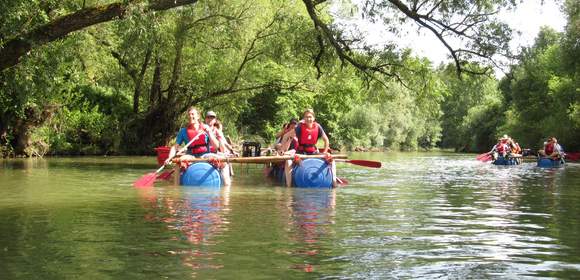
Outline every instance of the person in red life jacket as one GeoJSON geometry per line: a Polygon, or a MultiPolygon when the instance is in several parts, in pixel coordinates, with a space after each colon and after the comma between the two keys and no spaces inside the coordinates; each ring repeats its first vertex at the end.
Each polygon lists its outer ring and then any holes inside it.
{"type": "Polygon", "coordinates": [[[507,142],[511,152],[512,157],[513,156],[521,156],[522,150],[519,144],[516,142],[510,137],[508,137],[508,142],[507,142]]]}
{"type": "Polygon", "coordinates": [[[498,140],[498,142],[492,149],[489,153],[493,154],[492,155],[492,157],[495,161],[498,157],[506,157],[506,156],[510,151],[509,144],[508,146],[508,141],[509,137],[505,134],[503,137],[498,140]]]}
{"type": "MultiPolygon", "coordinates": [[[[329,140],[321,125],[315,122],[315,115],[313,109],[308,109],[303,113],[304,121],[299,122],[294,130],[287,133],[283,136],[282,145],[282,151],[288,151],[284,154],[292,155],[296,153],[299,154],[309,154],[328,153],[329,147],[329,140]],[[325,145],[321,152],[319,151],[316,144],[321,137],[325,145]],[[290,149],[293,144],[295,149],[290,149]]],[[[292,178],[291,174],[293,162],[292,160],[286,161],[285,170],[286,183],[287,187],[292,187],[292,178]]],[[[336,186],[336,168],[333,160],[331,166],[332,170],[333,182],[333,187],[336,186]]]]}
{"type": "Polygon", "coordinates": [[[563,158],[565,154],[564,153],[562,147],[557,143],[557,139],[554,137],[550,137],[546,143],[545,142],[544,149],[543,149],[539,151],[538,152],[541,157],[549,157],[554,159],[563,158]]]}
{"type": "Polygon", "coordinates": [[[186,154],[182,155],[182,159],[189,157],[200,157],[210,152],[210,146],[218,147],[219,143],[213,134],[209,132],[209,127],[203,124],[200,120],[198,111],[195,107],[190,107],[187,112],[188,112],[189,122],[187,126],[180,129],[177,136],[176,143],[171,149],[169,155],[167,162],[176,155],[178,149],[181,145],[185,145],[192,140],[194,141],[187,148],[186,154]]]}
{"type": "MultiPolygon", "coordinates": [[[[276,135],[276,140],[275,149],[278,155],[280,155],[284,153],[286,151],[282,149],[282,143],[285,138],[284,137],[285,135],[294,131],[297,125],[298,121],[294,118],[292,118],[289,123],[288,123],[284,125],[282,130],[276,135]]],[[[288,149],[286,150],[290,150],[295,149],[296,143],[296,141],[292,141],[288,149]]]]}

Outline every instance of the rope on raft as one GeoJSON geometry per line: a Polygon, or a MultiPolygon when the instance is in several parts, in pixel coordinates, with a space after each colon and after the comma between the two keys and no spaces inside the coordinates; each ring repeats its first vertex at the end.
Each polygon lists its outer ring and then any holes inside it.
{"type": "Polygon", "coordinates": [[[209,157],[208,162],[210,164],[215,168],[220,170],[224,168],[226,163],[221,160],[220,158],[216,157],[209,157]]]}

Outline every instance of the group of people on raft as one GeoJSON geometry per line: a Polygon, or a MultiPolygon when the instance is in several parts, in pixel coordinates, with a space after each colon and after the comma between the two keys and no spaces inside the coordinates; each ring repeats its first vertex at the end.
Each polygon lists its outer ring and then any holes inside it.
{"type": "MultiPolygon", "coordinates": [[[[168,158],[164,164],[169,164],[174,156],[180,155],[181,163],[187,165],[189,158],[196,158],[208,156],[214,154],[225,156],[237,155],[233,148],[224,135],[223,131],[223,127],[215,112],[209,110],[205,115],[205,121],[201,120],[199,111],[194,107],[190,107],[187,112],[189,120],[187,126],[180,129],[177,136],[175,145],[171,149],[168,158]],[[178,154],[178,149],[183,145],[188,147],[184,152],[178,154]]],[[[223,163],[220,170],[222,179],[225,185],[231,185],[231,177],[233,173],[233,169],[227,163],[223,163]]]]}
{"type": "MultiPolygon", "coordinates": [[[[522,149],[519,144],[507,135],[503,135],[493,147],[489,154],[491,154],[494,161],[501,157],[506,158],[517,158],[528,155],[533,155],[527,151],[522,149]]],[[[538,150],[537,156],[541,158],[562,159],[564,158],[565,154],[562,148],[558,143],[556,137],[549,137],[545,143],[542,149],[538,150]]]]}
{"type": "MultiPolygon", "coordinates": [[[[199,112],[195,107],[190,107],[187,112],[189,121],[187,126],[180,129],[177,136],[175,145],[171,148],[168,159],[165,163],[169,164],[172,158],[177,155],[181,146],[189,144],[185,152],[180,154],[182,163],[187,163],[189,158],[207,157],[216,154],[223,157],[232,156],[238,156],[223,133],[223,127],[214,111],[208,111],[205,115],[205,121],[201,121],[199,112]]],[[[328,155],[329,149],[329,140],[324,130],[321,125],[315,122],[315,115],[313,109],[309,109],[304,112],[302,120],[292,119],[277,136],[276,146],[276,150],[279,155],[312,154],[324,153],[328,155]],[[319,139],[323,139],[324,147],[321,151],[315,146],[319,139]]],[[[220,167],[221,176],[225,185],[231,185],[231,176],[233,172],[232,168],[227,163],[223,163],[220,167]]],[[[292,185],[292,178],[291,174],[293,165],[295,164],[293,160],[288,160],[284,167],[287,187],[292,185]]],[[[336,186],[336,168],[334,162],[330,161],[333,179],[333,186],[336,186]]]]}
{"type": "Polygon", "coordinates": [[[563,159],[566,155],[563,149],[555,137],[549,137],[546,142],[544,142],[544,148],[538,151],[538,156],[541,157],[550,158],[555,160],[558,159],[563,159]]]}
{"type": "MultiPolygon", "coordinates": [[[[330,144],[329,139],[321,125],[315,121],[315,112],[311,109],[306,109],[303,114],[303,119],[299,121],[292,119],[277,136],[277,142],[275,147],[278,154],[288,155],[305,154],[303,155],[324,154],[330,159],[330,144]],[[321,138],[324,144],[323,148],[319,150],[316,145],[321,138]]],[[[292,175],[293,165],[298,163],[293,160],[286,160],[284,167],[285,180],[288,187],[292,186],[292,175]]],[[[337,187],[336,168],[335,161],[328,160],[331,170],[333,187],[337,187]]]]}
{"type": "Polygon", "coordinates": [[[502,138],[498,139],[497,144],[493,146],[492,150],[489,152],[492,156],[492,160],[496,160],[501,157],[505,158],[512,157],[522,157],[522,150],[518,143],[513,140],[512,138],[505,134],[502,138]]]}

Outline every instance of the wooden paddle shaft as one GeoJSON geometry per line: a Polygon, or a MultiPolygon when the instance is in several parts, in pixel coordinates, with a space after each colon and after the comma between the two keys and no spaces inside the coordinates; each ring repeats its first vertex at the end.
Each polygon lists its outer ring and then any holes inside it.
{"type": "MultiPolygon", "coordinates": [[[[296,157],[288,155],[286,156],[272,156],[250,157],[231,157],[229,158],[216,156],[221,160],[230,163],[253,163],[258,164],[283,162],[287,160],[292,160],[296,157]]],[[[317,155],[298,155],[300,159],[304,159],[315,158],[323,159],[327,156],[323,154],[317,155]]],[[[209,161],[212,157],[206,158],[193,158],[187,160],[190,162],[205,162],[209,161]]],[[[333,159],[347,159],[349,156],[342,154],[335,155],[331,155],[333,159]]],[[[174,158],[172,162],[177,163],[181,160],[178,158],[174,158]]]]}

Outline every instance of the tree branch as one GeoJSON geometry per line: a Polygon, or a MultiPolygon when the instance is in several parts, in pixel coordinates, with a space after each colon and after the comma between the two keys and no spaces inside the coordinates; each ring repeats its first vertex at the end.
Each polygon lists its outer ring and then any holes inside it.
{"type": "MultiPolygon", "coordinates": [[[[56,19],[31,31],[11,39],[6,42],[0,50],[0,71],[16,65],[20,62],[22,57],[29,53],[32,48],[40,46],[67,36],[69,33],[80,30],[93,25],[113,20],[122,17],[130,6],[132,1],[124,1],[106,5],[83,9],[56,19]]],[[[149,3],[148,11],[160,11],[194,3],[198,0],[156,0],[149,3]]]]}
{"type": "Polygon", "coordinates": [[[386,71],[384,68],[385,65],[393,66],[393,64],[384,64],[381,66],[369,66],[354,59],[348,46],[343,40],[335,38],[333,33],[328,26],[319,19],[315,8],[316,4],[310,0],[303,0],[309,15],[313,22],[317,31],[321,32],[331,45],[342,62],[346,61],[347,62],[364,73],[364,75],[370,78],[374,78],[371,72],[377,72],[396,79],[397,81],[406,86],[400,76],[393,71],[386,71]]]}

